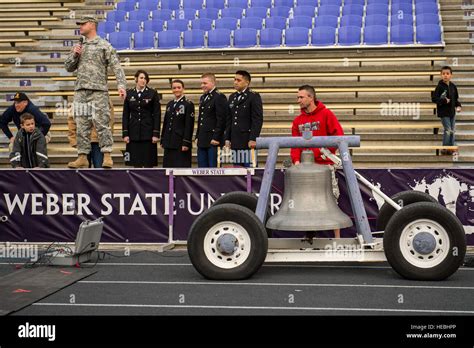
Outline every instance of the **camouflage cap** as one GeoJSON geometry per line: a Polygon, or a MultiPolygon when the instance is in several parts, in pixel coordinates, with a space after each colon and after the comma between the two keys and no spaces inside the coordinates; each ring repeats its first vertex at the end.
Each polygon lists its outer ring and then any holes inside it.
{"type": "Polygon", "coordinates": [[[83,16],[75,23],[78,25],[83,24],[89,22],[93,22],[97,24],[98,22],[97,18],[93,16],[89,15],[85,15],[87,16],[83,16]]]}

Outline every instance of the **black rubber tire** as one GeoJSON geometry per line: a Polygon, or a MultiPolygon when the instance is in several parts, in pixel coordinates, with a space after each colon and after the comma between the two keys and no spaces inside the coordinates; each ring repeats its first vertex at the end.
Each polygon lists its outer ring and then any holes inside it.
{"type": "Polygon", "coordinates": [[[189,256],[193,265],[199,273],[208,279],[217,280],[236,280],[247,279],[260,269],[266,257],[268,246],[268,240],[265,227],[255,214],[248,209],[239,205],[233,204],[221,204],[212,207],[196,219],[190,230],[187,247],[189,256]],[[249,234],[251,242],[251,249],[247,260],[242,264],[234,268],[228,269],[221,268],[213,264],[206,256],[204,249],[204,240],[207,233],[216,223],[230,221],[240,224],[249,234]]]}
{"type": "MultiPolygon", "coordinates": [[[[427,202],[438,203],[438,201],[430,195],[419,191],[410,190],[406,191],[403,191],[396,194],[391,197],[396,203],[403,206],[407,206],[414,203],[421,202],[427,202]]],[[[384,231],[390,219],[396,211],[396,209],[386,202],[382,206],[377,216],[376,231],[384,231]]]]}
{"type": "Polygon", "coordinates": [[[420,280],[437,281],[445,279],[453,274],[463,264],[466,251],[466,238],[463,226],[455,215],[446,208],[437,203],[425,202],[417,202],[404,207],[393,215],[386,227],[383,243],[385,254],[389,263],[398,274],[407,279],[416,280],[420,280]],[[403,229],[409,224],[418,219],[428,219],[436,222],[443,227],[448,235],[450,243],[450,251],[441,263],[431,268],[423,268],[415,266],[405,259],[400,248],[400,239],[403,229]]]}
{"type": "MultiPolygon", "coordinates": [[[[258,201],[258,197],[253,193],[242,191],[235,191],[227,193],[220,197],[214,202],[212,206],[216,206],[218,205],[231,203],[232,204],[236,204],[247,208],[255,213],[258,201]]],[[[267,221],[270,216],[270,208],[268,205],[265,220],[265,227],[267,221]]],[[[267,229],[267,234],[268,238],[272,238],[272,230],[267,229]]]]}

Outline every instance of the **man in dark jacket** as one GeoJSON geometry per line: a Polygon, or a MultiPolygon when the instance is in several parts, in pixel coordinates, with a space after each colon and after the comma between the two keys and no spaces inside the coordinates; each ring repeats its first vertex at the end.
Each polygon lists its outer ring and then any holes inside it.
{"type": "MultiPolygon", "coordinates": [[[[432,102],[436,103],[437,107],[437,116],[440,117],[444,128],[443,137],[443,146],[453,146],[455,143],[455,118],[456,112],[461,112],[461,104],[459,101],[459,97],[456,85],[451,81],[452,75],[452,69],[448,66],[444,66],[441,70],[441,78],[434,92],[432,92],[432,102]]],[[[452,151],[446,150],[441,150],[441,154],[447,155],[452,154],[452,151]]]]}
{"type": "Polygon", "coordinates": [[[201,87],[204,93],[200,98],[199,117],[197,127],[196,139],[198,148],[197,153],[198,167],[217,167],[217,148],[223,146],[223,135],[225,130],[225,126],[227,114],[227,100],[224,94],[218,91],[216,87],[216,78],[214,74],[210,73],[206,73],[201,76],[201,87]]]}
{"type": "Polygon", "coordinates": [[[249,88],[251,77],[247,71],[237,71],[234,80],[234,87],[237,91],[230,95],[228,103],[229,107],[228,111],[225,136],[226,146],[231,148],[232,152],[232,156],[235,160],[232,164],[246,167],[250,167],[252,163],[251,149],[255,149],[256,145],[256,138],[259,137],[263,123],[263,107],[260,95],[249,88]]]}
{"type": "Polygon", "coordinates": [[[25,93],[19,92],[13,97],[14,104],[7,108],[0,118],[0,127],[12,144],[15,138],[9,128],[9,123],[13,121],[18,129],[21,127],[20,116],[25,113],[33,115],[36,127],[38,127],[45,137],[51,127],[51,123],[46,115],[41,112],[40,109],[31,102],[25,93]]]}
{"type": "Polygon", "coordinates": [[[49,168],[49,163],[47,153],[46,140],[41,131],[37,128],[35,128],[35,120],[33,115],[25,113],[20,117],[21,128],[17,133],[14,139],[13,145],[13,149],[10,155],[10,161],[13,168],[49,168]]]}

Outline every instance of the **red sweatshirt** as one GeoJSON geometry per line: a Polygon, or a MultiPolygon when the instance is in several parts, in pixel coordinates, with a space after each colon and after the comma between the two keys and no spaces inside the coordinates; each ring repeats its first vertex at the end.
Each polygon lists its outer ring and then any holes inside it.
{"type": "MultiPolygon", "coordinates": [[[[302,109],[300,115],[295,118],[292,124],[292,136],[302,136],[305,124],[310,124],[313,132],[313,136],[342,136],[344,133],[342,128],[336,117],[331,110],[327,109],[323,103],[317,100],[316,108],[314,111],[308,114],[302,109]]],[[[321,158],[321,154],[319,148],[311,148],[315,155],[315,162],[319,164],[332,164],[332,160],[325,160],[321,158]]],[[[291,154],[292,162],[300,161],[301,154],[304,148],[291,148],[291,154]]],[[[334,153],[337,148],[329,148],[334,153]]]]}

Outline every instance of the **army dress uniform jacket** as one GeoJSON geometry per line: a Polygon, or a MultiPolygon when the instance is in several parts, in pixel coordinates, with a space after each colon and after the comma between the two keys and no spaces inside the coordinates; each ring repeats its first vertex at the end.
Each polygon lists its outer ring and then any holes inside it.
{"type": "Polygon", "coordinates": [[[131,89],[127,91],[127,96],[124,103],[122,121],[123,137],[129,136],[131,141],[151,141],[153,136],[159,138],[160,136],[161,112],[161,107],[158,94],[155,89],[146,86],[142,92],[138,92],[136,88],[131,89]]]}
{"type": "Polygon", "coordinates": [[[230,140],[232,149],[248,149],[248,142],[251,140],[255,141],[260,134],[263,122],[263,108],[261,98],[259,94],[249,89],[248,89],[241,93],[236,92],[230,95],[228,105],[229,105],[226,125],[225,140],[230,140]]]}
{"type": "Polygon", "coordinates": [[[223,139],[228,111],[227,104],[227,99],[224,94],[215,89],[214,90],[201,96],[200,101],[199,114],[196,138],[198,142],[198,146],[202,148],[209,148],[211,140],[219,141],[221,147],[223,144],[223,139]]]}
{"type": "Polygon", "coordinates": [[[108,80],[108,68],[112,69],[117,79],[118,88],[126,89],[126,78],[123,70],[120,64],[120,60],[114,48],[106,40],[97,36],[91,40],[86,40],[83,44],[83,51],[81,55],[75,55],[72,51],[66,59],[64,64],[67,71],[72,72],[77,71],[77,76],[75,84],[75,91],[81,90],[108,91],[107,78],[108,80]]]}
{"type": "Polygon", "coordinates": [[[194,127],[194,113],[195,111],[194,104],[184,96],[177,101],[173,100],[168,103],[166,107],[166,111],[164,119],[160,144],[166,149],[181,149],[182,146],[192,147],[192,139],[194,127]]]}

